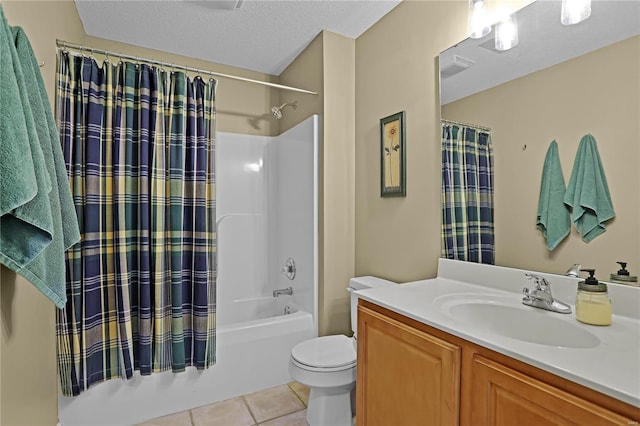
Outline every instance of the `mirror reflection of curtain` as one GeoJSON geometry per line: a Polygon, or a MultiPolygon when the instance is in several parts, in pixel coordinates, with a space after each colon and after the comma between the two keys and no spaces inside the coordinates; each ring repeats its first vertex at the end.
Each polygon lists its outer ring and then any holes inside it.
{"type": "Polygon", "coordinates": [[[92,384],[119,377],[131,378],[135,369],[144,375],[167,370],[179,372],[191,365],[203,370],[215,363],[215,272],[216,251],[214,157],[215,80],[207,82],[199,77],[191,79],[182,72],[167,72],[145,64],[98,62],[91,58],[60,52],[58,60],[56,104],[58,125],[82,239],[67,252],[67,306],[57,313],[58,364],[63,393],[68,396],[79,394],[92,384]]]}
{"type": "Polygon", "coordinates": [[[442,161],[442,204],[441,257],[487,264],[495,264],[494,232],[493,177],[493,158],[490,132],[482,129],[443,120],[441,145],[442,161]]]}

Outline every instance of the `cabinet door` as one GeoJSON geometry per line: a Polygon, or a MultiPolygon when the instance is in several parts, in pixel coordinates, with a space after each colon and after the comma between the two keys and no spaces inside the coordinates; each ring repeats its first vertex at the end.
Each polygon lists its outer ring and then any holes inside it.
{"type": "Polygon", "coordinates": [[[459,412],[460,360],[460,348],[396,320],[364,307],[360,306],[358,310],[358,354],[357,405],[356,419],[359,426],[390,425],[398,426],[405,425],[457,425],[459,412]]]}
{"type": "Polygon", "coordinates": [[[472,364],[471,425],[482,425],[508,426],[517,425],[625,425],[638,424],[629,419],[607,410],[595,404],[577,397],[557,388],[522,374],[503,365],[480,356],[475,356],[472,364]]]}

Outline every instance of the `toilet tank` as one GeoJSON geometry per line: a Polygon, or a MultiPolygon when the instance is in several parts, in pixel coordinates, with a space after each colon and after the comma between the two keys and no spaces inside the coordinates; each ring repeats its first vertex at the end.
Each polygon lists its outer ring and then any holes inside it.
{"type": "Polygon", "coordinates": [[[348,291],[350,292],[351,300],[351,327],[355,336],[357,333],[357,314],[358,296],[353,292],[355,291],[364,289],[381,287],[393,285],[397,283],[372,276],[364,276],[362,277],[355,277],[350,280],[348,291]]]}

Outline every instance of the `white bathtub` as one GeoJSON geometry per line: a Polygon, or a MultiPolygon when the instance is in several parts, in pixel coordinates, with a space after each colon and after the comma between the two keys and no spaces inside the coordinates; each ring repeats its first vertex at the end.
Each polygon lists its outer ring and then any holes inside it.
{"type": "Polygon", "coordinates": [[[133,378],[127,381],[116,379],[95,385],[75,398],[59,397],[59,418],[62,426],[81,425],[128,425],[267,388],[291,382],[288,372],[288,365],[291,348],[301,341],[315,336],[313,319],[310,313],[295,310],[294,306],[289,305],[293,312],[283,316],[284,308],[290,301],[285,297],[270,300],[259,298],[253,301],[241,301],[233,312],[253,305],[254,314],[259,313],[265,318],[227,324],[218,324],[216,365],[202,372],[190,366],[186,372],[175,374],[170,372],[141,376],[136,372],[133,378]],[[279,314],[272,317],[270,312],[279,314]]]}

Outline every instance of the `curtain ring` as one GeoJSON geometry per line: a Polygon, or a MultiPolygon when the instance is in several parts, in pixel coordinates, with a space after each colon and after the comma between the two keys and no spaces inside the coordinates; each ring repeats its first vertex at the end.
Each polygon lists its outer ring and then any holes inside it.
{"type": "Polygon", "coordinates": [[[110,63],[109,58],[109,53],[107,50],[105,53],[105,61],[106,63],[110,63]]]}

